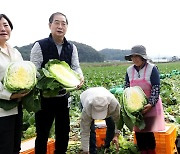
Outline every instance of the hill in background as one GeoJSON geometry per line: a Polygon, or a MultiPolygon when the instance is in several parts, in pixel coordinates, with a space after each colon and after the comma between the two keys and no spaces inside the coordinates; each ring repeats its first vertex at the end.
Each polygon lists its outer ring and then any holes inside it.
{"type": "Polygon", "coordinates": [[[124,56],[130,54],[130,50],[126,50],[114,49],[102,49],[104,50],[100,50],[99,53],[100,53],[104,56],[104,60],[107,61],[125,61],[124,57],[126,57],[124,56]]]}
{"type": "MultiPolygon", "coordinates": [[[[78,50],[79,58],[80,62],[96,62],[113,61],[125,61],[124,56],[130,53],[130,50],[111,49],[104,49],[100,51],[98,51],[93,48],[92,47],[82,43],[74,42],[76,41],[70,41],[75,44],[78,50]]],[[[33,45],[34,44],[30,44],[20,47],[16,47],[18,46],[14,47],[19,50],[21,53],[25,61],[30,59],[30,52],[33,45]]]]}

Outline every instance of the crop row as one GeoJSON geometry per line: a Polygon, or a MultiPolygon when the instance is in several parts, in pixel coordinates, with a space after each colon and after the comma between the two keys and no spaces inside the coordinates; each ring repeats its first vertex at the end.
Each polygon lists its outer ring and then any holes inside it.
{"type": "MultiPolygon", "coordinates": [[[[70,111],[71,127],[70,136],[70,140],[73,141],[79,141],[80,135],[79,137],[80,130],[79,126],[80,118],[81,113],[79,107],[79,96],[83,90],[88,89],[86,88],[91,87],[102,86],[108,89],[110,89],[114,87],[121,86],[124,84],[124,80],[127,67],[131,64],[129,63],[99,63],[87,64],[83,63],[81,65],[84,75],[85,79],[85,83],[81,89],[76,91],[71,92],[72,100],[70,111]]],[[[180,100],[180,91],[179,87],[180,83],[180,75],[176,74],[172,74],[174,75],[168,76],[165,79],[161,79],[161,95],[163,102],[165,114],[166,121],[175,123],[180,124],[180,106],[179,108],[180,100]]],[[[24,128],[23,139],[26,139],[35,136],[35,134],[34,113],[29,113],[26,111],[24,111],[24,125],[23,123],[24,128]]],[[[157,64],[158,68],[159,68],[160,74],[169,74],[173,71],[171,70],[176,70],[180,71],[180,62],[175,62],[177,63],[165,63],[157,64]]],[[[51,131],[50,137],[54,138],[54,132],[53,127],[51,131]]],[[[177,133],[180,134],[180,132],[177,133]]]]}

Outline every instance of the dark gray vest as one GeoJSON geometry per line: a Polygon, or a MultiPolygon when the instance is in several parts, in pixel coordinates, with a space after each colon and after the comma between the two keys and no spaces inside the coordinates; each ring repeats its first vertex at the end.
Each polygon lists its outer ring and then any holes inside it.
{"type": "Polygon", "coordinates": [[[60,56],[59,57],[58,51],[56,45],[53,40],[51,35],[50,33],[49,37],[38,41],[36,42],[39,42],[42,52],[43,58],[43,62],[41,66],[41,67],[45,67],[43,66],[51,59],[57,59],[61,61],[64,61],[70,65],[68,66],[71,66],[71,62],[73,49],[73,45],[64,38],[64,42],[62,48],[60,56]]]}

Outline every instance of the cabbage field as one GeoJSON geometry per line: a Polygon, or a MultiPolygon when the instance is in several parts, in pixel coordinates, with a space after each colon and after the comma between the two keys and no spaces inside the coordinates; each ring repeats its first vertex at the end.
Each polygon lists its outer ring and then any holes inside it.
{"type": "MultiPolygon", "coordinates": [[[[102,86],[108,89],[119,87],[123,87],[126,70],[130,63],[123,63],[118,62],[114,63],[85,63],[81,64],[85,79],[85,83],[81,89],[76,91],[71,92],[71,96],[72,100],[70,112],[71,123],[70,140],[69,144],[68,153],[74,154],[79,152],[80,144],[80,130],[79,125],[81,112],[79,106],[79,96],[81,92],[89,87],[102,86]]],[[[161,92],[160,94],[163,101],[164,110],[165,114],[165,119],[167,123],[175,123],[178,128],[178,135],[180,135],[180,62],[174,62],[170,63],[158,63],[157,65],[159,69],[160,73],[161,83],[161,92]]],[[[23,137],[22,140],[30,138],[35,136],[34,112],[28,112],[24,109],[23,137]]],[[[129,146],[133,146],[131,141],[133,140],[133,134],[125,126],[121,132],[120,142],[126,143],[125,147],[129,146]]],[[[52,127],[50,138],[54,138],[54,131],[52,127]]],[[[120,101],[121,101],[121,96],[117,96],[120,101]]],[[[112,145],[112,154],[114,149],[112,145]]],[[[120,149],[123,151],[123,145],[120,149]]],[[[102,152],[100,148],[100,153],[102,152]]]]}

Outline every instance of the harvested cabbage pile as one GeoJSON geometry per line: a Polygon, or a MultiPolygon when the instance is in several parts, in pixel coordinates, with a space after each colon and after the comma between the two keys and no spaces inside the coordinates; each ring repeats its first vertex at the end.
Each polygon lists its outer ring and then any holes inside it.
{"type": "Polygon", "coordinates": [[[65,91],[70,91],[75,90],[80,83],[80,77],[76,72],[72,70],[68,64],[64,61],[59,61],[61,60],[53,59],[55,60],[50,60],[46,65],[45,63],[45,68],[42,68],[40,71],[39,69],[40,77],[38,81],[37,88],[38,88],[43,91],[42,92],[44,97],[52,97],[58,95],[60,92],[65,91]]]}
{"type": "Polygon", "coordinates": [[[147,104],[147,99],[145,94],[142,89],[138,86],[133,86],[135,87],[129,87],[124,90],[122,96],[121,106],[121,114],[120,121],[121,121],[119,125],[120,129],[122,128],[124,124],[132,131],[134,126],[137,126],[140,130],[145,128],[145,124],[143,118],[143,116],[141,112],[144,107],[145,104],[147,104]]]}
{"type": "Polygon", "coordinates": [[[37,80],[36,79],[36,68],[34,64],[32,62],[28,61],[23,61],[19,62],[12,62],[8,67],[5,74],[4,81],[4,86],[9,92],[16,93],[22,91],[29,91],[33,89],[36,84],[37,80]]]}

